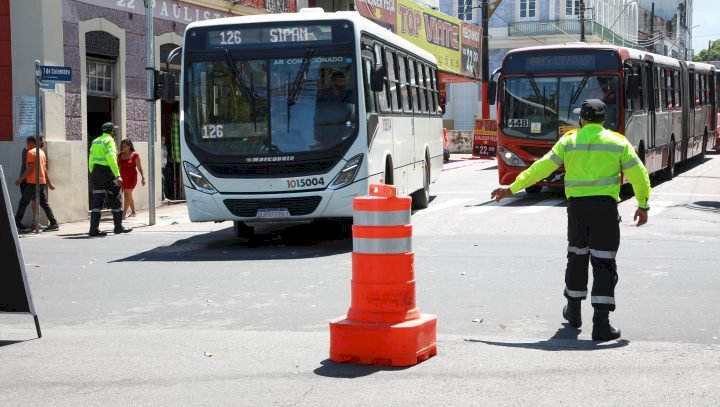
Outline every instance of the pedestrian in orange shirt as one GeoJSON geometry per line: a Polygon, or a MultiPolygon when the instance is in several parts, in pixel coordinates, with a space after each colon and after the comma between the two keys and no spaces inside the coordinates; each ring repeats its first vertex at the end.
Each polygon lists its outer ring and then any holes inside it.
{"type": "Polygon", "coordinates": [[[45,154],[41,149],[36,148],[36,141],[34,137],[28,137],[26,144],[27,149],[26,164],[25,172],[16,181],[16,186],[26,181],[27,185],[23,192],[16,212],[15,219],[16,226],[19,231],[26,232],[31,229],[21,223],[28,205],[35,199],[36,189],[39,189],[39,204],[45,213],[50,223],[46,230],[59,230],[59,226],[49,205],[45,191],[46,184],[51,190],[55,189],[47,170],[47,162],[45,154]],[[40,170],[39,175],[36,171],[36,158],[39,150],[40,170]]]}

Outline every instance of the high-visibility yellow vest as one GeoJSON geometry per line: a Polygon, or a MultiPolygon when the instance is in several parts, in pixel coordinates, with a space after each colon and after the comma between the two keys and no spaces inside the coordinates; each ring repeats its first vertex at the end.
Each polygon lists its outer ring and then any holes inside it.
{"type": "Polygon", "coordinates": [[[108,166],[116,177],[120,176],[119,169],[117,162],[117,156],[118,154],[114,138],[109,133],[104,133],[93,141],[90,150],[88,162],[90,172],[92,172],[95,165],[108,166]]]}
{"type": "Polygon", "coordinates": [[[565,193],[567,197],[610,196],[620,202],[621,171],[631,184],[640,208],[648,208],[648,202],[651,190],[648,173],[631,144],[620,134],[604,129],[602,125],[594,123],[588,123],[578,130],[570,131],[560,138],[546,155],[520,174],[510,186],[510,190],[514,193],[533,185],[548,176],[563,164],[565,168],[565,193]]]}

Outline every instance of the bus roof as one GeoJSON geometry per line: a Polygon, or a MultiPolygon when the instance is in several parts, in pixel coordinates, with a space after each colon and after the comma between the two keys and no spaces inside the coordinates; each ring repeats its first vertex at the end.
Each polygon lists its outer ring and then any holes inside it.
{"type": "MultiPolygon", "coordinates": [[[[549,45],[519,48],[509,51],[508,55],[515,53],[520,53],[532,51],[553,50],[563,49],[572,50],[588,49],[597,50],[609,50],[616,51],[623,62],[627,59],[645,60],[651,59],[656,63],[668,66],[679,67],[681,61],[674,58],[635,49],[617,46],[609,44],[568,43],[561,45],[549,45]]],[[[699,71],[711,72],[716,70],[713,65],[699,62],[686,61],[685,64],[689,67],[694,68],[699,71]]]]}
{"type": "Polygon", "coordinates": [[[277,13],[241,16],[215,19],[200,21],[191,23],[187,26],[186,31],[191,29],[205,27],[211,27],[234,24],[246,24],[270,22],[306,22],[312,20],[318,21],[331,20],[346,20],[351,21],[358,32],[365,32],[396,45],[405,50],[415,55],[435,64],[437,63],[436,59],[433,54],[403,38],[362,16],[357,12],[346,11],[338,12],[325,12],[318,8],[311,9],[302,9],[297,13],[277,13]]]}

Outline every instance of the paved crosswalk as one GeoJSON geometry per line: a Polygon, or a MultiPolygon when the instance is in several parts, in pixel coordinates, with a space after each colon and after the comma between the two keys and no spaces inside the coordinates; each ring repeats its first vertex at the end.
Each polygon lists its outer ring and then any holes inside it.
{"type": "MultiPolygon", "coordinates": [[[[551,197],[537,201],[526,197],[513,197],[504,199],[499,203],[492,200],[482,201],[478,202],[477,199],[463,198],[438,197],[428,208],[415,213],[415,216],[423,216],[433,213],[446,211],[463,215],[477,215],[486,214],[493,211],[501,210],[506,213],[521,214],[537,214],[551,209],[557,207],[562,207],[566,206],[565,198],[551,197]]],[[[653,200],[649,214],[652,217],[656,216],[670,207],[677,206],[677,202],[672,200],[653,200]]],[[[620,210],[630,210],[636,206],[635,199],[628,199],[620,204],[620,210]]]]}

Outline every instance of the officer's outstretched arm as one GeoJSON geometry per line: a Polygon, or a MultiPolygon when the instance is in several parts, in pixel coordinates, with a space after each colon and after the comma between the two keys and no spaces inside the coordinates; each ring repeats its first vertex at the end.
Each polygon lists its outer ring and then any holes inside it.
{"type": "Polygon", "coordinates": [[[548,153],[530,167],[517,176],[515,181],[511,184],[509,188],[512,193],[516,193],[526,188],[531,186],[550,175],[554,171],[564,162],[564,146],[561,144],[562,138],[548,153]]]}
{"type": "Polygon", "coordinates": [[[625,176],[631,184],[637,201],[639,208],[646,209],[649,207],[649,200],[651,189],[649,177],[646,169],[630,144],[628,143],[626,146],[621,162],[622,166],[622,170],[625,176]]]}

